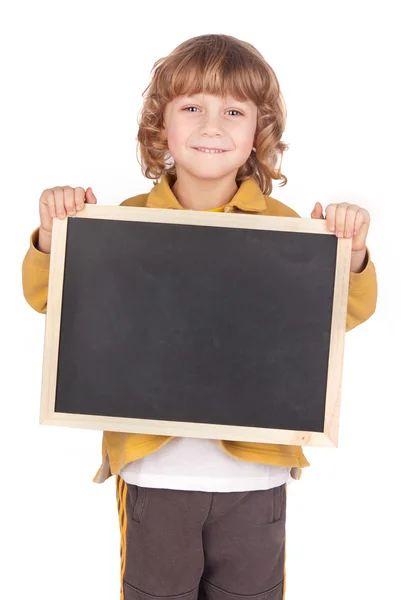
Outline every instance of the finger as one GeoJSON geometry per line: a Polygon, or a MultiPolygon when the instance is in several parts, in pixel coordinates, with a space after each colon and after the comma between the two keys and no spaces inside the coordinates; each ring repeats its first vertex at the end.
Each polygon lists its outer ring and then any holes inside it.
{"type": "Polygon", "coordinates": [[[336,227],[336,216],[337,204],[329,204],[326,208],[326,220],[327,226],[329,230],[334,232],[336,227]]]}
{"type": "Polygon", "coordinates": [[[354,230],[353,234],[355,235],[359,235],[361,227],[363,224],[365,219],[364,217],[364,213],[362,209],[360,209],[356,214],[355,222],[354,226],[354,230]]]}
{"type": "Polygon", "coordinates": [[[356,215],[359,209],[358,205],[349,205],[346,213],[345,222],[344,237],[350,238],[354,235],[355,223],[356,215]]]}
{"type": "Polygon", "coordinates": [[[337,207],[335,218],[335,223],[336,233],[337,237],[341,238],[344,237],[345,225],[347,210],[350,204],[346,203],[340,203],[337,207]]]}
{"type": "Polygon", "coordinates": [[[97,203],[97,200],[95,196],[91,187],[90,187],[88,188],[87,189],[85,195],[86,202],[94,204],[97,203]]]}
{"type": "Polygon", "coordinates": [[[44,192],[44,196],[43,201],[47,205],[49,214],[52,218],[56,217],[55,199],[54,195],[53,190],[49,189],[44,192]]]}
{"type": "Polygon", "coordinates": [[[74,189],[73,188],[69,186],[65,186],[63,189],[64,193],[64,206],[66,211],[69,216],[73,216],[76,214],[74,189]]]}
{"type": "Polygon", "coordinates": [[[317,203],[316,201],[315,206],[311,214],[311,217],[317,219],[324,219],[323,213],[323,209],[322,205],[318,202],[317,203]]]}
{"type": "Polygon", "coordinates": [[[66,216],[65,212],[64,203],[64,195],[63,188],[59,186],[53,187],[53,191],[55,199],[56,215],[58,218],[62,219],[66,216]]]}
{"type": "Polygon", "coordinates": [[[84,208],[85,196],[85,192],[84,188],[80,187],[76,187],[78,188],[75,188],[75,205],[77,210],[79,211],[83,209],[84,208]]]}

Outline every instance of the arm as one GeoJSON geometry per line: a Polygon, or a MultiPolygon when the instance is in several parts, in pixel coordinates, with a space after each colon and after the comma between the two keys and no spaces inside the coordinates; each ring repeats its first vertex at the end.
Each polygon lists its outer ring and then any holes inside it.
{"type": "Polygon", "coordinates": [[[26,300],[31,307],[38,312],[42,313],[46,313],[47,303],[49,274],[50,258],[50,254],[42,251],[38,250],[39,226],[32,234],[30,238],[30,246],[24,258],[22,265],[22,281],[23,293],[26,300]]]}
{"type": "Polygon", "coordinates": [[[83,187],[72,188],[68,186],[56,186],[53,188],[44,190],[40,196],[39,203],[40,226],[31,235],[29,248],[22,263],[22,279],[23,295],[30,306],[40,313],[46,313],[47,306],[52,228],[54,218],[65,218],[67,214],[73,216],[84,207],[85,202],[96,205],[97,200],[91,187],[85,191],[83,187]]]}
{"type": "Polygon", "coordinates": [[[349,284],[348,301],[346,325],[346,332],[369,319],[374,313],[376,308],[378,292],[376,270],[371,258],[369,249],[367,247],[366,252],[366,256],[361,268],[355,263],[351,267],[349,284]],[[356,268],[357,271],[362,268],[361,272],[353,272],[352,268],[356,268]]]}
{"type": "Polygon", "coordinates": [[[326,208],[326,217],[323,216],[323,207],[318,201],[311,214],[311,218],[326,219],[328,229],[340,237],[352,237],[352,247],[346,325],[346,332],[369,319],[375,311],[377,300],[377,281],[375,268],[371,260],[370,253],[366,245],[366,240],[370,223],[370,213],[357,205],[347,203],[335,204],[329,204],[326,208]]]}
{"type": "MultiPolygon", "coordinates": [[[[29,248],[24,258],[22,265],[22,281],[23,293],[26,300],[31,307],[38,312],[46,314],[48,294],[49,274],[50,261],[51,233],[39,226],[31,235],[29,248]]],[[[92,203],[96,203],[96,199],[90,187],[88,189],[88,202],[92,203]]],[[[123,201],[120,205],[135,205],[136,197],[123,201]]]]}

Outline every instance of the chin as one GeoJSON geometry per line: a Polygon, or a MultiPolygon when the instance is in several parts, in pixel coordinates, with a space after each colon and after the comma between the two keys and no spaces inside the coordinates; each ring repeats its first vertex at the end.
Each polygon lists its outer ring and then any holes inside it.
{"type": "Polygon", "coordinates": [[[223,172],[219,171],[214,172],[211,170],[207,171],[198,172],[192,171],[187,171],[192,175],[200,179],[216,180],[217,181],[225,177],[226,177],[233,171],[231,170],[223,172]]]}
{"type": "Polygon", "coordinates": [[[226,165],[226,168],[222,169],[221,166],[216,165],[214,169],[212,165],[206,165],[202,168],[199,168],[199,164],[195,169],[193,164],[190,165],[180,164],[176,162],[176,173],[178,166],[178,171],[184,171],[190,174],[195,177],[203,179],[221,179],[234,172],[237,173],[241,165],[226,165]]]}

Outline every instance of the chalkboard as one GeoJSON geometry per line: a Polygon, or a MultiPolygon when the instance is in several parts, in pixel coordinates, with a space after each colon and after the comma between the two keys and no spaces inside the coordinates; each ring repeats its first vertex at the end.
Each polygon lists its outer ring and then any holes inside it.
{"type": "Polygon", "coordinates": [[[339,405],[349,276],[350,240],[338,240],[322,220],[126,207],[87,206],[77,217],[54,221],[47,314],[41,411],[41,423],[130,432],[315,445],[337,445],[339,405]]]}

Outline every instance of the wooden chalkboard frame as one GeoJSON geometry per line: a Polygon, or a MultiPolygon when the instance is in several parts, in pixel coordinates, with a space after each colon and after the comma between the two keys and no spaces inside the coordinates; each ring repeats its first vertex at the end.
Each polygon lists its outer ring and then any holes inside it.
{"type": "Polygon", "coordinates": [[[58,359],[67,232],[69,218],[99,219],[223,227],[228,227],[334,235],[328,231],[325,220],[281,217],[234,213],[213,213],[200,211],[161,209],[137,207],[85,205],[84,209],[74,217],[67,217],[62,220],[54,219],[50,263],[48,298],[46,319],[40,412],[40,424],[92,429],[177,436],[313,446],[338,446],[338,436],[346,318],[347,310],[352,239],[338,239],[337,249],[327,381],[326,406],[323,432],[301,431],[196,423],[62,413],[55,411],[58,359]]]}

